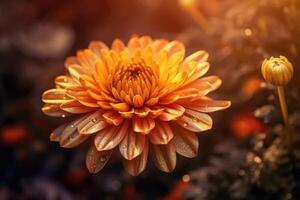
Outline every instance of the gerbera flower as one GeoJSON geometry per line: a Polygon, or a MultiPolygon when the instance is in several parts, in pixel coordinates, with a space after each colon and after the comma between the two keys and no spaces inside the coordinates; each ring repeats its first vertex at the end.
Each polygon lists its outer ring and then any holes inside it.
{"type": "Polygon", "coordinates": [[[92,41],[88,48],[78,52],[76,57],[68,57],[65,63],[68,73],[55,79],[56,88],[48,90],[43,93],[42,100],[45,104],[42,109],[45,114],[52,116],[65,118],[71,116],[76,116],[74,120],[59,127],[50,135],[50,139],[59,143],[61,147],[72,148],[87,140],[91,142],[86,158],[86,164],[89,171],[95,173],[101,170],[107,162],[113,151],[118,149],[123,158],[126,170],[133,175],[137,175],[145,169],[147,163],[149,151],[151,150],[156,166],[163,171],[170,172],[176,167],[176,153],[189,158],[196,157],[198,150],[198,137],[194,132],[206,131],[212,127],[212,118],[206,113],[224,109],[230,106],[230,101],[217,101],[205,96],[210,92],[218,88],[222,81],[216,76],[201,77],[209,70],[208,55],[205,51],[199,51],[185,58],[185,49],[183,44],[177,41],[168,42],[164,39],[153,40],[147,36],[142,37],[132,37],[126,45],[118,39],[114,40],[110,49],[100,41],[92,41]]]}

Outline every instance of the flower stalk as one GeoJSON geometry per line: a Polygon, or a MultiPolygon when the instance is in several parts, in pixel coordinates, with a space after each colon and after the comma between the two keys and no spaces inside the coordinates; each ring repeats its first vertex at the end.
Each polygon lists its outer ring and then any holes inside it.
{"type": "Polygon", "coordinates": [[[289,117],[287,107],[285,95],[284,88],[283,86],[277,86],[277,90],[280,104],[281,109],[284,122],[287,129],[286,133],[286,137],[287,143],[291,151],[293,148],[293,131],[291,125],[289,121],[289,117]]]}

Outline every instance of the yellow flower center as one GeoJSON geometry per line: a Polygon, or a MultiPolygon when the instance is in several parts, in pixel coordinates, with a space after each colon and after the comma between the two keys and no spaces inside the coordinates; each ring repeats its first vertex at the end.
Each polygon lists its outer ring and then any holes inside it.
{"type": "Polygon", "coordinates": [[[153,71],[150,65],[146,64],[143,59],[139,59],[138,61],[132,60],[128,64],[120,63],[119,64],[116,71],[113,76],[112,86],[113,90],[112,93],[115,98],[122,102],[133,102],[135,107],[139,107],[143,106],[144,101],[145,101],[152,97],[154,89],[158,86],[158,82],[156,74],[153,71]]]}

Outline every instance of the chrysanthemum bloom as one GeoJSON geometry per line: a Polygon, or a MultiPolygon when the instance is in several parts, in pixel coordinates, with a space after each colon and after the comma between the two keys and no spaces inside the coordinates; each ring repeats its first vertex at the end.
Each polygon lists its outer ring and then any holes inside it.
{"type": "Polygon", "coordinates": [[[147,36],[131,38],[127,45],[117,39],[113,42],[110,50],[106,45],[99,41],[91,42],[88,48],[78,52],[76,57],[68,57],[65,63],[68,73],[55,79],[56,88],[48,90],[43,94],[42,99],[45,104],[42,109],[45,114],[52,116],[65,118],[71,116],[76,116],[72,121],[59,127],[50,135],[50,139],[59,143],[61,147],[72,148],[87,140],[91,142],[86,158],[86,165],[90,172],[95,173],[101,170],[108,160],[114,150],[118,149],[124,159],[124,166],[130,174],[137,175],[145,169],[149,152],[153,155],[154,161],[158,168],[166,172],[171,172],[176,167],[176,153],[189,158],[197,156],[198,147],[198,136],[193,132],[201,132],[212,128],[212,119],[206,113],[224,109],[230,106],[230,101],[214,101],[206,95],[220,86],[221,80],[215,76],[201,77],[209,70],[208,55],[205,51],[199,51],[184,59],[185,49],[182,43],[175,41],[169,42],[163,39],[153,40],[147,36]]]}

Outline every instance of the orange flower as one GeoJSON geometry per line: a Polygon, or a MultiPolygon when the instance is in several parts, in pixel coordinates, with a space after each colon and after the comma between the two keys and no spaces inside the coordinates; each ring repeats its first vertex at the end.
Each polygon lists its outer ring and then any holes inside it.
{"type": "Polygon", "coordinates": [[[176,153],[190,158],[197,156],[198,146],[198,139],[195,133],[207,130],[212,127],[212,119],[205,113],[224,109],[230,106],[230,101],[218,101],[210,99],[206,95],[220,86],[221,80],[215,76],[210,76],[199,79],[208,71],[210,65],[207,61],[208,55],[205,51],[199,51],[184,59],[185,49],[182,43],[175,41],[169,42],[163,39],[153,40],[147,36],[131,38],[126,47],[123,42],[117,39],[113,41],[111,49],[101,42],[97,41],[90,42],[89,48],[78,52],[76,57],[68,57],[65,63],[68,72],[67,75],[59,76],[55,79],[56,88],[48,90],[43,93],[42,99],[45,104],[42,109],[44,113],[51,116],[60,117],[77,116],[75,120],[59,127],[50,135],[50,139],[59,143],[62,147],[71,148],[76,146],[88,139],[92,141],[86,157],[86,165],[90,172],[95,173],[102,169],[111,155],[113,150],[118,148],[123,158],[126,170],[132,175],[137,175],[143,171],[147,163],[149,150],[152,151],[154,161],[158,168],[166,172],[174,170],[176,163],[176,153]]]}

